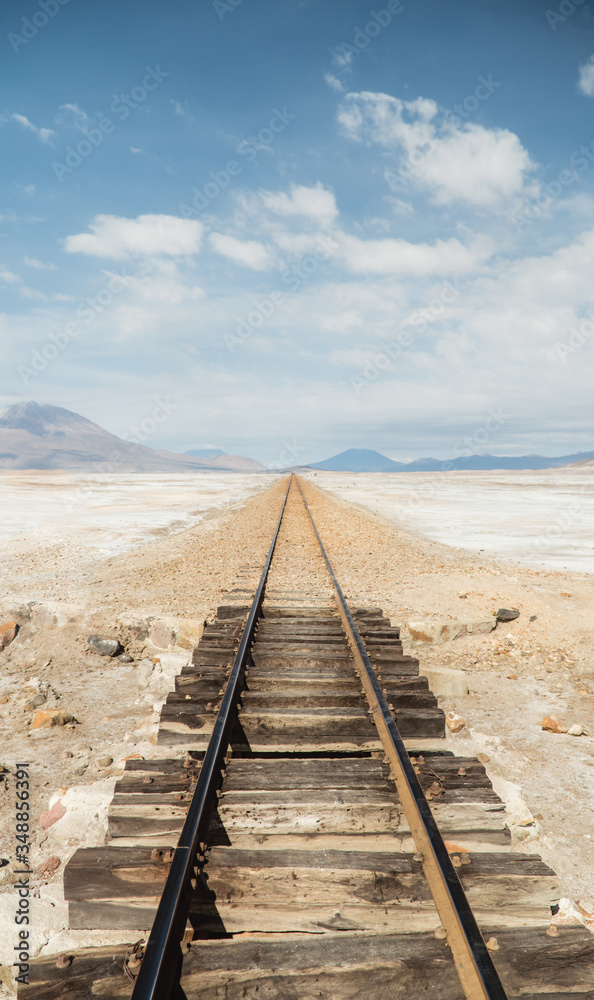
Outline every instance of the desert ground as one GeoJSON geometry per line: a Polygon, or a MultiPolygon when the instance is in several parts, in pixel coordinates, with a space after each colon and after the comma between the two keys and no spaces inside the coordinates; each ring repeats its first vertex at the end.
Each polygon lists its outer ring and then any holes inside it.
{"type": "MultiPolygon", "coordinates": [[[[202,623],[234,589],[250,594],[258,580],[283,490],[279,475],[210,474],[90,476],[60,472],[17,472],[0,475],[3,517],[0,527],[0,625],[15,620],[21,625],[17,638],[0,653],[0,735],[3,766],[13,772],[16,762],[30,763],[33,879],[32,934],[34,953],[63,951],[78,944],[84,932],[69,932],[61,882],[64,865],[77,847],[102,844],[112,789],[128,755],[161,756],[154,743],[159,709],[200,633],[202,623]],[[95,633],[119,639],[131,659],[126,663],[88,651],[87,637],[95,633]],[[36,713],[59,710],[69,722],[51,727],[34,725],[36,713]]],[[[402,631],[404,643],[439,685],[441,706],[464,717],[465,727],[446,736],[446,746],[460,753],[481,753],[498,794],[505,800],[515,849],[539,853],[559,874],[563,911],[594,925],[594,550],[594,477],[590,471],[547,473],[494,473],[370,475],[307,473],[310,482],[324,491],[316,496],[314,516],[346,596],[354,604],[380,605],[402,631]],[[520,617],[487,632],[471,631],[477,623],[488,622],[500,608],[519,609],[520,617]],[[564,729],[583,729],[581,736],[543,731],[540,720],[554,714],[564,729]]],[[[13,927],[15,904],[13,782],[5,773],[0,828],[0,876],[0,923],[13,927]]],[[[6,995],[10,994],[13,940],[5,934],[0,942],[1,973],[6,995]]],[[[90,944],[122,939],[103,932],[83,937],[90,944]]]]}

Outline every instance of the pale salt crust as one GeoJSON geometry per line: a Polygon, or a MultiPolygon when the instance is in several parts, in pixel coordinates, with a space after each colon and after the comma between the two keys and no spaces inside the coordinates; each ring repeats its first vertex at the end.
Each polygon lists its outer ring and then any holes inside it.
{"type": "MultiPolygon", "coordinates": [[[[462,547],[474,552],[483,552],[524,565],[574,570],[583,573],[594,573],[594,465],[583,469],[530,471],[370,474],[324,473],[320,482],[338,496],[366,507],[407,529],[448,545],[462,547]]],[[[307,473],[315,483],[320,474],[307,473]]]]}

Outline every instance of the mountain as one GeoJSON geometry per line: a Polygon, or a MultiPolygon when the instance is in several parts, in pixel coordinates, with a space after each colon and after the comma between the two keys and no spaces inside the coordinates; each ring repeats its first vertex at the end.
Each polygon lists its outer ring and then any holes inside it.
{"type": "Polygon", "coordinates": [[[155,449],[121,439],[80,415],[61,407],[29,401],[9,406],[0,412],[0,469],[68,469],[81,471],[111,473],[128,472],[230,471],[253,472],[265,469],[258,461],[238,456],[219,455],[209,460],[155,449]]]}
{"type": "Polygon", "coordinates": [[[184,454],[194,457],[201,458],[210,458],[217,457],[224,454],[221,449],[213,448],[203,448],[201,449],[195,449],[186,451],[184,454]]]}
{"type": "Polygon", "coordinates": [[[371,472],[390,472],[399,471],[404,467],[403,463],[393,461],[376,451],[367,449],[348,449],[339,454],[318,463],[311,463],[306,467],[328,471],[371,472]]]}
{"type": "Polygon", "coordinates": [[[510,470],[535,470],[557,468],[571,465],[580,466],[588,465],[594,458],[594,452],[586,452],[551,458],[535,455],[514,457],[510,456],[474,455],[448,460],[439,460],[434,458],[418,459],[408,463],[403,463],[391,460],[378,452],[366,449],[349,449],[321,462],[313,463],[302,467],[330,471],[353,472],[434,472],[459,470],[465,471],[510,470]]]}

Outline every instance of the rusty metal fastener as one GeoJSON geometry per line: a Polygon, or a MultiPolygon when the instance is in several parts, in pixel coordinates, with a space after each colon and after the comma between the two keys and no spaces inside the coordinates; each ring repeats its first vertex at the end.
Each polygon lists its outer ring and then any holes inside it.
{"type": "Polygon", "coordinates": [[[422,852],[416,851],[413,854],[413,859],[415,862],[422,863],[424,859],[422,852]]]}
{"type": "Polygon", "coordinates": [[[499,951],[499,944],[496,937],[491,937],[486,941],[486,946],[489,951],[499,951]]]}
{"type": "Polygon", "coordinates": [[[461,867],[462,863],[461,857],[458,855],[452,855],[451,858],[452,865],[456,868],[457,868],[461,867]]]}
{"type": "Polygon", "coordinates": [[[148,784],[153,783],[154,780],[153,777],[149,776],[145,776],[143,779],[143,784],[148,784]]]}
{"type": "Polygon", "coordinates": [[[441,925],[436,928],[434,932],[434,936],[436,940],[443,940],[447,939],[447,930],[441,925]]]}
{"type": "Polygon", "coordinates": [[[551,937],[559,937],[559,930],[557,924],[550,924],[547,929],[546,934],[551,937]]]}
{"type": "Polygon", "coordinates": [[[144,938],[134,944],[127,952],[124,961],[123,970],[133,984],[136,980],[144,955],[144,945],[145,941],[144,938]]]}
{"type": "Polygon", "coordinates": [[[61,954],[56,961],[56,968],[61,969],[66,969],[73,963],[73,955],[61,954]]]}
{"type": "Polygon", "coordinates": [[[155,848],[152,851],[150,856],[152,860],[160,860],[163,856],[163,852],[161,849],[155,848]]]}

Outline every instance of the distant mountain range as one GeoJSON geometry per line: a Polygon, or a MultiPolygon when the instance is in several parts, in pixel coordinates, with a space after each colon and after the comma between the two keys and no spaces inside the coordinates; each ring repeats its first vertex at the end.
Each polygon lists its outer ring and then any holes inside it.
{"type": "Polygon", "coordinates": [[[348,472],[414,472],[464,470],[469,471],[492,470],[534,470],[554,468],[570,465],[589,465],[594,459],[594,451],[578,453],[561,457],[551,458],[535,455],[512,457],[485,455],[474,455],[448,460],[440,460],[432,458],[420,459],[407,463],[394,461],[376,451],[367,449],[349,449],[321,462],[311,463],[303,468],[348,472]]]}
{"type": "Polygon", "coordinates": [[[203,449],[208,453],[202,457],[193,453],[177,454],[164,450],[157,450],[119,438],[84,417],[65,408],[29,401],[6,407],[0,413],[0,470],[32,469],[47,470],[58,469],[94,472],[158,472],[209,471],[257,472],[266,470],[262,464],[253,459],[226,455],[217,449],[203,449]]]}
{"type": "Polygon", "coordinates": [[[211,448],[204,448],[200,449],[187,450],[184,454],[194,457],[201,458],[214,458],[224,454],[221,449],[211,448]]]}
{"type": "MultiPolygon", "coordinates": [[[[147,472],[222,471],[252,473],[266,471],[265,467],[255,459],[227,455],[217,448],[193,449],[181,454],[155,449],[117,437],[86,418],[65,408],[30,401],[9,406],[0,412],[0,470],[38,469],[43,470],[72,470],[92,472],[147,472]]],[[[444,461],[432,458],[420,459],[407,463],[395,461],[376,451],[368,449],[349,449],[323,461],[304,465],[299,468],[352,473],[423,472],[458,470],[540,470],[573,465],[582,467],[594,465],[594,451],[579,453],[553,458],[534,455],[515,457],[500,457],[489,455],[476,455],[444,461]]]]}

